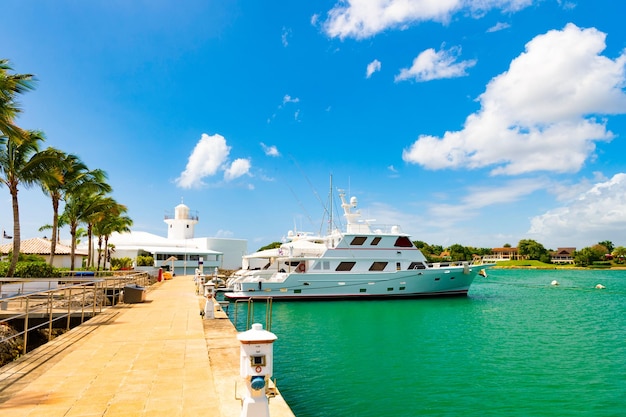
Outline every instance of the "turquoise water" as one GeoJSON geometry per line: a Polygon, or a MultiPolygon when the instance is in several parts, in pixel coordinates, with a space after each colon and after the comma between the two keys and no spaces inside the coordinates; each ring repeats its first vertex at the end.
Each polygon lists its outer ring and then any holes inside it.
{"type": "Polygon", "coordinates": [[[467,298],[366,301],[274,302],[272,331],[280,338],[274,344],[274,373],[279,389],[297,416],[626,416],[626,271],[563,271],[491,270],[488,278],[477,278],[467,298]],[[557,288],[549,285],[554,278],[561,283],[557,288]],[[604,290],[593,289],[598,282],[606,286],[604,290]]]}

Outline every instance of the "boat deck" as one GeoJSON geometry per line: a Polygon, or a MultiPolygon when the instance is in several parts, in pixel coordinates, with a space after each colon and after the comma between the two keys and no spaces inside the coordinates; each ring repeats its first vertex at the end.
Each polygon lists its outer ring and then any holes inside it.
{"type": "MultiPolygon", "coordinates": [[[[146,302],[134,304],[120,304],[109,308],[90,320],[0,369],[0,413],[3,417],[142,416],[235,416],[241,413],[241,402],[235,397],[243,394],[243,383],[239,375],[239,358],[240,346],[234,326],[222,311],[216,311],[216,319],[203,320],[199,313],[204,300],[195,294],[195,286],[191,277],[182,276],[153,285],[147,295],[146,302]]],[[[275,417],[291,417],[293,414],[279,392],[270,402],[270,414],[275,417]]]]}

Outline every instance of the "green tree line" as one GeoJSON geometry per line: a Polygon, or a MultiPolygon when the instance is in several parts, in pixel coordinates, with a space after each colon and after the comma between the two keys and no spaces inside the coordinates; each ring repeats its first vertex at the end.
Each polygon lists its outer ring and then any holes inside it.
{"type": "MultiPolygon", "coordinates": [[[[481,248],[456,244],[446,247],[417,240],[412,242],[416,248],[420,249],[429,262],[436,262],[449,261],[453,262],[470,261],[493,253],[493,248],[481,248]]],[[[574,263],[579,266],[591,266],[600,262],[606,262],[608,258],[620,265],[626,262],[626,247],[620,246],[616,247],[609,240],[600,242],[595,245],[574,251],[574,263]]],[[[517,249],[519,255],[522,259],[539,261],[547,264],[551,263],[552,254],[553,250],[546,249],[543,244],[531,239],[523,239],[518,242],[517,249]]],[[[280,247],[282,242],[273,242],[258,249],[258,251],[280,247]]],[[[507,242],[503,247],[512,247],[507,242]]]]}
{"type": "Polygon", "coordinates": [[[48,263],[52,266],[60,227],[68,226],[71,237],[71,269],[75,269],[74,258],[80,226],[85,226],[89,243],[87,267],[95,267],[96,258],[91,244],[93,237],[97,238],[98,244],[97,268],[99,269],[108,245],[108,238],[114,232],[128,231],[133,222],[126,214],[127,208],[111,197],[112,188],[107,182],[107,173],[100,169],[90,169],[75,155],[50,147],[41,150],[46,135],[41,131],[24,129],[16,124],[16,118],[23,112],[18,100],[19,96],[33,89],[36,82],[34,75],[15,73],[8,59],[0,59],[0,186],[5,185],[11,196],[13,223],[13,247],[6,276],[14,276],[16,266],[18,261],[21,242],[18,190],[38,186],[51,199],[51,208],[52,224],[41,227],[51,229],[51,251],[48,263]]]}

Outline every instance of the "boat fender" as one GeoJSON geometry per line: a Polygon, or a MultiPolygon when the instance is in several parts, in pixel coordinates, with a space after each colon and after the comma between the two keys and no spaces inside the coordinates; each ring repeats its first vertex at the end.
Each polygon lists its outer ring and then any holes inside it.
{"type": "Polygon", "coordinates": [[[297,268],[297,271],[301,273],[305,272],[305,265],[304,263],[300,263],[297,268]]]}

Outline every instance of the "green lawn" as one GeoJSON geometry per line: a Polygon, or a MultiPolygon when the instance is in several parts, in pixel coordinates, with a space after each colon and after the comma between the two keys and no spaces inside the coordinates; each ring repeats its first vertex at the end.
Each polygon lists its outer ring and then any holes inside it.
{"type": "Polygon", "coordinates": [[[624,269],[625,265],[624,264],[608,263],[596,263],[586,268],[577,266],[570,264],[558,265],[560,264],[549,264],[534,260],[517,260],[511,261],[497,262],[495,268],[521,268],[544,269],[582,269],[580,268],[589,269],[609,269],[611,268],[624,269]]]}
{"type": "Polygon", "coordinates": [[[569,264],[565,265],[551,264],[545,263],[535,260],[510,260],[512,261],[497,262],[496,265],[497,268],[512,268],[521,267],[541,269],[556,269],[554,268],[563,269],[568,269],[575,268],[575,266],[569,264]]]}

